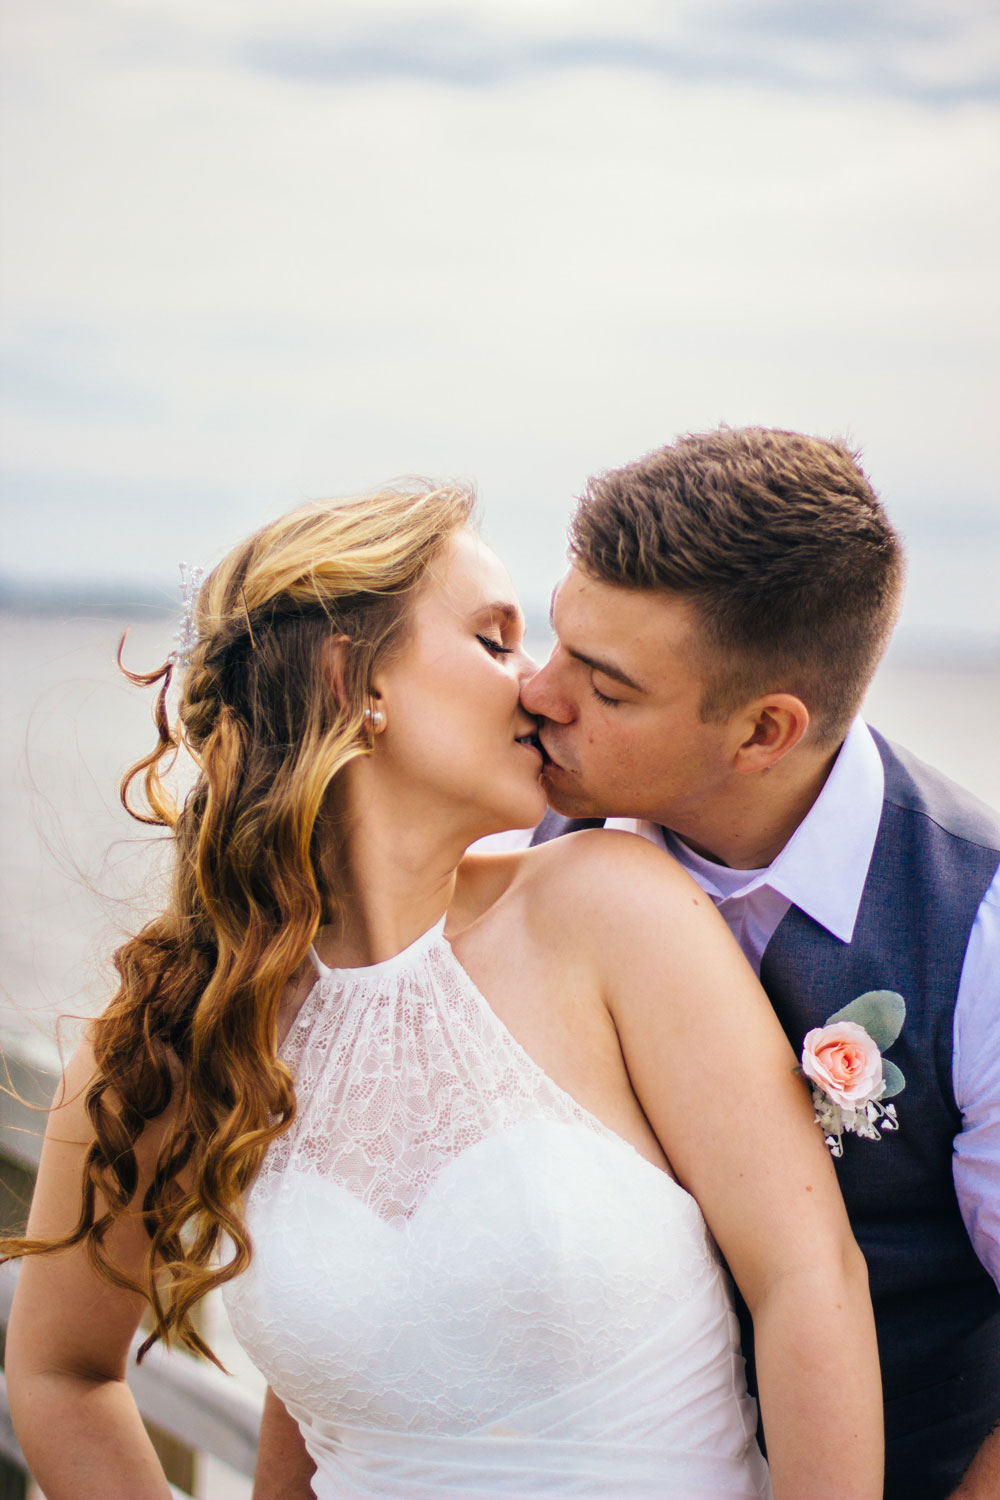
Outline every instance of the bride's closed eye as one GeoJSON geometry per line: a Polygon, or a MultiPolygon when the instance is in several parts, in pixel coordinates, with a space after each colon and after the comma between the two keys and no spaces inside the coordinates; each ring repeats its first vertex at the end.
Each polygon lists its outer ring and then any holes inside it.
{"type": "Polygon", "coordinates": [[[492,654],[500,656],[504,655],[513,654],[513,648],[506,647],[499,641],[489,636],[481,634],[477,634],[477,639],[484,647],[488,651],[492,654]]]}

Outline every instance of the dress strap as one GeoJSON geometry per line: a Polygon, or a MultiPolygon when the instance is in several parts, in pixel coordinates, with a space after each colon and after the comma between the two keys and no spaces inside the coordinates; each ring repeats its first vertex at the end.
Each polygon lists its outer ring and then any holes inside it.
{"type": "Polygon", "coordinates": [[[333,971],[320,960],[313,945],[309,944],[308,953],[316,970],[318,978],[322,978],[329,974],[333,971]]]}

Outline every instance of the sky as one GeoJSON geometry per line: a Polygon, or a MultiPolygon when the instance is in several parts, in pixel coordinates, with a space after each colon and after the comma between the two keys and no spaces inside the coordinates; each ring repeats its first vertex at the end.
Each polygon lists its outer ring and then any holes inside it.
{"type": "Polygon", "coordinates": [[[564,523],[587,475],[719,422],[757,423],[849,438],[908,542],[912,574],[902,636],[922,645],[1000,645],[1000,505],[996,477],[1000,232],[1000,14],[992,0],[513,0],[88,0],[6,0],[0,84],[0,578],[31,587],[71,582],[173,592],[179,560],[211,564],[242,534],[302,500],[366,489],[406,473],[476,481],[486,527],[535,613],[564,566],[564,523]]]}

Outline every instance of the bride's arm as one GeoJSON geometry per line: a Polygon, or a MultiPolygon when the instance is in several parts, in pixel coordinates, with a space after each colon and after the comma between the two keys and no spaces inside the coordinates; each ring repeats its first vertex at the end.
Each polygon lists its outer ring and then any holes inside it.
{"type": "Polygon", "coordinates": [[[315,1466],[306,1448],[298,1425],[269,1386],[265,1397],[259,1441],[252,1500],[313,1500],[314,1492],[310,1482],[315,1470],[315,1466]]]}
{"type": "MultiPolygon", "coordinates": [[[[11,1413],[31,1473],[50,1500],[170,1500],[170,1490],[125,1381],[130,1344],[144,1306],[142,1298],[109,1284],[92,1269],[85,1247],[78,1246],[43,1256],[26,1256],[20,1271],[7,1334],[6,1367],[11,1413]]],[[[82,1164],[93,1134],[83,1101],[94,1066],[92,1053],[84,1045],[71,1060],[48,1123],[27,1232],[41,1238],[59,1238],[74,1228],[80,1209],[82,1164]]],[[[107,1237],[108,1246],[118,1262],[133,1275],[140,1272],[147,1240],[138,1214],[131,1222],[120,1221],[107,1237]]],[[[152,1131],[137,1150],[141,1171],[156,1151],[152,1131]]]]}
{"type": "MultiPolygon", "coordinates": [[[[634,1090],[681,1183],[696,1197],[753,1315],[760,1400],[776,1500],[878,1500],[882,1493],[883,1438],[881,1384],[866,1265],[852,1234],[828,1151],[815,1124],[808,1089],[794,1071],[797,1061],[765,995],[710,900],[675,863],[641,840],[603,833],[590,836],[585,860],[600,859],[602,892],[624,892],[594,928],[593,913],[587,914],[602,982],[634,1090]]],[[[579,845],[574,868],[586,880],[579,845]]]]}

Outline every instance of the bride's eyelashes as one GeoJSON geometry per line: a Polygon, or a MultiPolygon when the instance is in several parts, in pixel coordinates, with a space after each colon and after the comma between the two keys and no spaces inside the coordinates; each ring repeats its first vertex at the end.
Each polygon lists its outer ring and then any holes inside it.
{"type": "Polygon", "coordinates": [[[489,636],[481,634],[477,634],[477,639],[491,654],[502,656],[513,654],[513,648],[506,647],[499,641],[489,636]]]}

